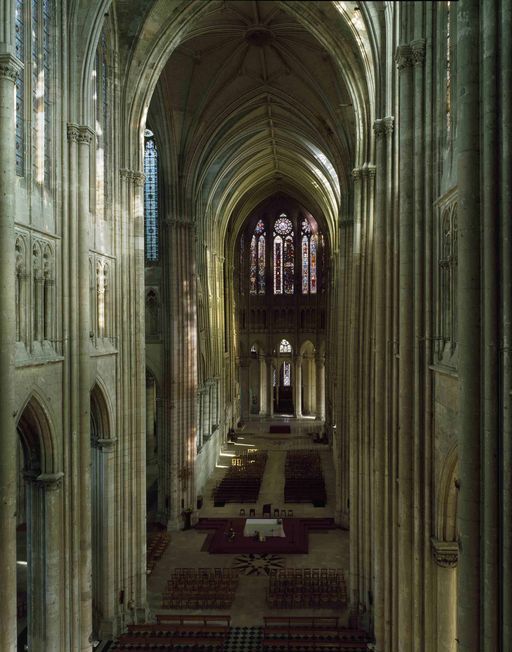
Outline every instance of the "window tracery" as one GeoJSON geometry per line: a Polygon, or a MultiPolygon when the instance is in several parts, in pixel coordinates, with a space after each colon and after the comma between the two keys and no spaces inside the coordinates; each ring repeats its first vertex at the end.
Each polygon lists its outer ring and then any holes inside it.
{"type": "Polygon", "coordinates": [[[292,223],[283,212],[274,223],[274,294],[293,294],[294,290],[294,245],[293,241],[294,233],[292,223]]]}

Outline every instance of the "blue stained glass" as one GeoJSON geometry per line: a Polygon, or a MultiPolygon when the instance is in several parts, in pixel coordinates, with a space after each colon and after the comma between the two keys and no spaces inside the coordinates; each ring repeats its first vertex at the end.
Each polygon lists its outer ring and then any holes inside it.
{"type": "Polygon", "coordinates": [[[44,174],[46,183],[49,184],[51,172],[51,157],[50,153],[51,135],[51,106],[50,95],[51,79],[50,75],[51,65],[51,17],[50,0],[43,0],[43,50],[44,100],[43,104],[44,114],[44,174]]]}
{"type": "MultiPolygon", "coordinates": [[[[25,90],[24,81],[24,71],[22,71],[19,76],[16,82],[16,173],[20,176],[24,175],[25,125],[24,116],[24,94],[25,90]]],[[[15,31],[15,50],[17,58],[23,63],[25,59],[24,52],[25,45],[24,22],[24,0],[16,0],[15,31]]]]}
{"type": "Polygon", "coordinates": [[[309,290],[309,244],[307,236],[304,235],[302,239],[302,293],[307,294],[309,290]]]}
{"type": "Polygon", "coordinates": [[[158,262],[159,254],[158,227],[158,154],[156,144],[154,138],[148,138],[145,144],[144,167],[144,172],[146,176],[144,192],[145,245],[146,260],[149,262],[158,262]]]}

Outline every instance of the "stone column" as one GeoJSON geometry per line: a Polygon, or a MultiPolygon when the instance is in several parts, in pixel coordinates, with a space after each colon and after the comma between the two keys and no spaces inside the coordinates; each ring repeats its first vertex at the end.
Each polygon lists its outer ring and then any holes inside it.
{"type": "Polygon", "coordinates": [[[459,471],[460,483],[457,515],[460,535],[460,548],[458,582],[458,639],[460,652],[481,652],[481,541],[482,532],[480,518],[481,494],[481,394],[482,371],[481,364],[481,255],[482,237],[480,217],[480,108],[481,92],[479,82],[480,50],[480,15],[479,4],[468,0],[460,0],[457,13],[457,98],[458,106],[457,151],[458,200],[458,316],[459,398],[458,441],[460,449],[459,471]]]}
{"type": "Polygon", "coordinates": [[[413,539],[413,460],[414,414],[413,388],[414,384],[414,241],[413,162],[413,140],[414,136],[412,67],[414,60],[410,45],[402,45],[397,48],[396,61],[400,75],[399,86],[399,143],[400,153],[399,182],[400,192],[399,215],[399,306],[399,388],[398,441],[398,581],[400,588],[398,599],[398,628],[401,651],[413,649],[414,634],[413,627],[413,539]]]}
{"type": "Polygon", "coordinates": [[[437,606],[436,621],[437,625],[436,642],[436,652],[455,652],[457,648],[457,624],[456,620],[457,604],[457,573],[456,569],[458,557],[458,542],[449,542],[432,539],[432,553],[436,566],[436,573],[437,593],[436,600],[437,606]]]}
{"type": "Polygon", "coordinates": [[[92,623],[91,558],[91,453],[90,430],[90,365],[89,340],[90,326],[89,277],[84,271],[89,269],[89,222],[90,218],[89,207],[90,185],[89,181],[90,159],[90,147],[94,134],[88,126],[80,126],[78,133],[78,211],[77,215],[78,229],[78,277],[77,281],[78,299],[79,379],[79,423],[80,487],[80,580],[81,606],[80,629],[81,651],[87,652],[91,650],[92,623]]]}
{"type": "Polygon", "coordinates": [[[322,355],[316,355],[316,406],[317,420],[325,420],[325,357],[322,355]]]}
{"type": "Polygon", "coordinates": [[[15,82],[22,69],[22,64],[12,54],[2,53],[0,57],[0,273],[0,304],[2,311],[0,322],[0,393],[2,397],[0,409],[0,547],[1,552],[0,575],[0,585],[3,597],[0,613],[0,649],[10,651],[15,650],[17,633],[16,624],[16,466],[15,462],[17,441],[14,410],[14,363],[16,332],[15,314],[16,310],[15,295],[15,261],[14,202],[16,182],[15,143],[15,82]]]}
{"type": "Polygon", "coordinates": [[[96,503],[95,552],[95,606],[98,616],[98,630],[94,633],[101,639],[112,639],[117,633],[115,629],[115,603],[116,597],[114,567],[112,560],[116,557],[114,518],[116,512],[115,491],[115,456],[116,438],[96,439],[94,453],[96,457],[95,494],[96,503]]]}
{"type": "Polygon", "coordinates": [[[297,355],[295,358],[295,372],[294,376],[295,400],[295,417],[299,419],[302,415],[302,362],[303,358],[302,355],[297,355]]]}
{"type": "Polygon", "coordinates": [[[374,630],[376,639],[384,649],[385,639],[384,630],[385,626],[384,609],[386,588],[384,575],[386,564],[385,550],[386,524],[384,513],[386,509],[386,503],[383,499],[386,488],[386,454],[387,450],[386,401],[388,388],[386,382],[386,286],[386,212],[385,195],[387,176],[385,131],[382,119],[374,121],[374,129],[376,140],[376,211],[374,223],[374,282],[373,286],[375,313],[374,335],[375,339],[375,396],[374,471],[374,503],[373,516],[374,540],[373,551],[375,574],[373,588],[375,597],[374,606],[374,630]]]}
{"type": "Polygon", "coordinates": [[[245,358],[240,358],[239,364],[240,392],[240,403],[241,419],[244,423],[249,419],[250,413],[249,379],[249,359],[245,358]]]}
{"type": "Polygon", "coordinates": [[[31,602],[36,610],[31,619],[37,632],[36,636],[29,645],[30,650],[43,652],[62,649],[61,634],[61,626],[63,619],[63,615],[61,599],[61,568],[63,560],[62,547],[62,514],[61,507],[62,497],[61,490],[63,472],[52,474],[42,474],[37,477],[34,489],[38,494],[38,514],[31,513],[34,526],[40,528],[41,548],[38,558],[40,562],[39,568],[34,570],[33,576],[35,581],[31,589],[35,592],[31,602]]]}
{"type": "Polygon", "coordinates": [[[267,386],[267,413],[269,417],[273,416],[273,360],[271,356],[266,356],[267,386]]]}

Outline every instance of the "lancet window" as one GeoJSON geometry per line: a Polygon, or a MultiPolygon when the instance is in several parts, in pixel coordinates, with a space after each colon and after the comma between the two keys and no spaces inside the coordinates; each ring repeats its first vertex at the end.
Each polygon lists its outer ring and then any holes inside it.
{"type": "Polygon", "coordinates": [[[274,294],[293,294],[294,290],[294,246],[293,239],[294,235],[292,222],[287,217],[284,213],[279,216],[274,225],[274,232],[273,236],[274,252],[273,260],[274,268],[274,294]]]}
{"type": "Polygon", "coordinates": [[[312,232],[311,226],[308,220],[304,219],[301,226],[301,253],[302,257],[301,261],[302,281],[301,285],[303,294],[315,294],[317,291],[317,263],[318,235],[312,232]]]}
{"type": "Polygon", "coordinates": [[[250,250],[250,294],[265,294],[265,267],[266,245],[266,236],[265,225],[263,221],[259,220],[255,228],[254,233],[251,239],[250,250]]]}
{"type": "Polygon", "coordinates": [[[49,188],[51,179],[52,106],[51,95],[53,59],[54,51],[52,46],[54,6],[53,0],[16,0],[15,9],[15,52],[18,59],[25,65],[16,82],[16,172],[20,177],[25,175],[25,156],[27,144],[27,127],[26,118],[29,117],[28,130],[32,154],[34,181],[49,188]]]}
{"type": "Polygon", "coordinates": [[[144,196],[145,243],[145,252],[146,262],[153,263],[159,261],[159,243],[158,206],[158,151],[153,131],[146,129],[145,135],[144,170],[145,177],[144,196]]]}

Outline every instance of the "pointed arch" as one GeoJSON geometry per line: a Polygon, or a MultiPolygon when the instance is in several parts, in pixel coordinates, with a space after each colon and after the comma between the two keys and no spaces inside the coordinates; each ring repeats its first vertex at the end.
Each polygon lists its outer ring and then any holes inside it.
{"type": "Polygon", "coordinates": [[[103,382],[98,378],[91,390],[90,396],[91,404],[91,439],[94,441],[105,439],[110,439],[112,436],[112,411],[106,388],[103,382]]]}
{"type": "Polygon", "coordinates": [[[23,451],[26,471],[36,474],[52,474],[57,472],[58,468],[57,454],[55,447],[54,429],[48,408],[38,392],[33,390],[19,411],[19,417],[16,425],[23,451]]]}

